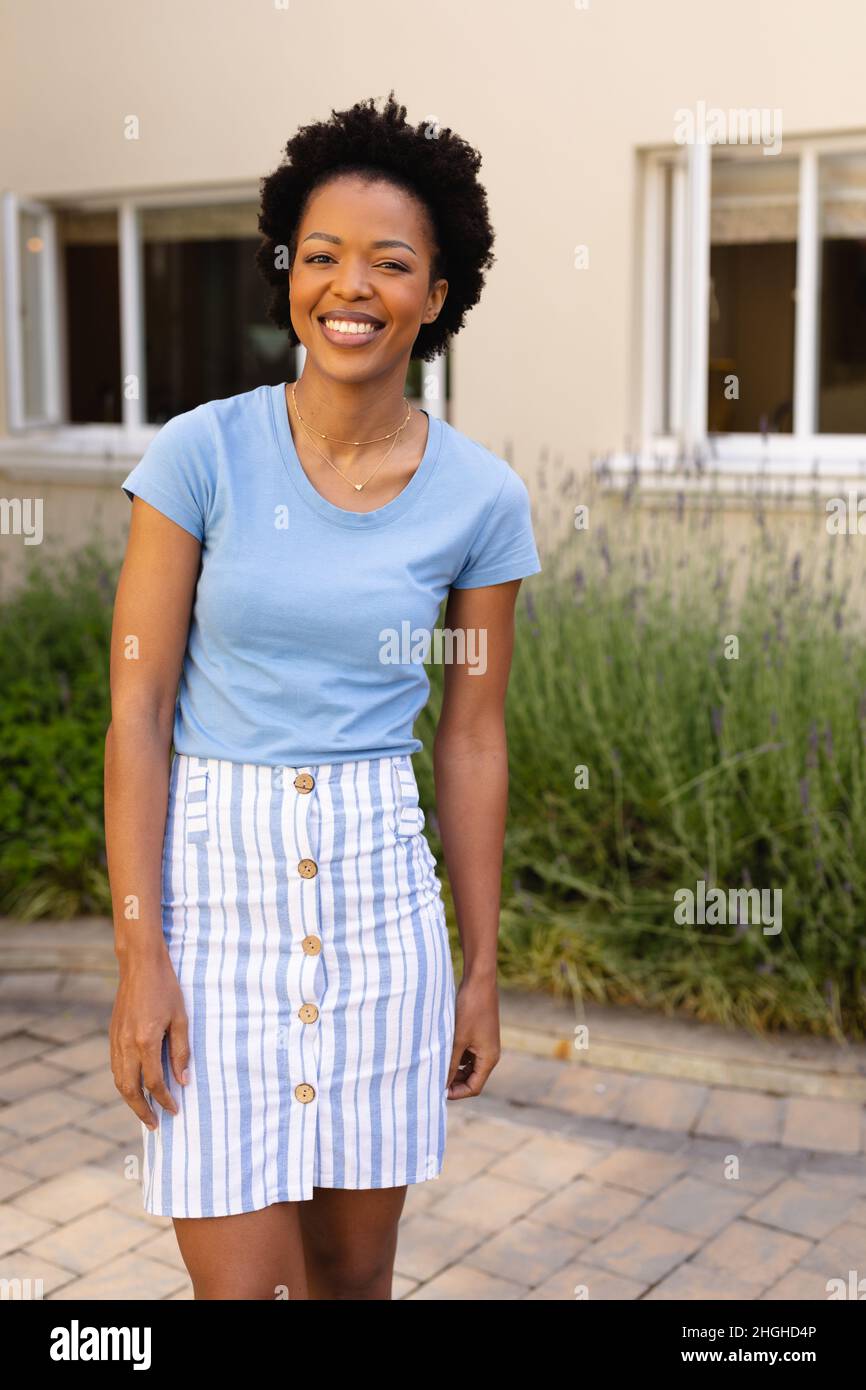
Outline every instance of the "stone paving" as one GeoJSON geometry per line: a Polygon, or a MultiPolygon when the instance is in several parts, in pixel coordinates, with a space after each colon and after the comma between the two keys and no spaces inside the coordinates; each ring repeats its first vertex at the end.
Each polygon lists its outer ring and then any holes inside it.
{"type": "MultiPolygon", "coordinates": [[[[393,1292],[394,1299],[455,1300],[815,1300],[828,1298],[828,1280],[866,1279],[866,1117],[861,1102],[783,1096],[616,1071],[507,1050],[479,1100],[450,1104],[446,1168],[439,1179],[410,1186],[400,1232],[393,1292]]],[[[140,1204],[140,1123],[116,1095],[107,1059],[111,988],[97,1004],[73,979],[36,975],[6,978],[0,1001],[0,1279],[41,1280],[45,1299],[188,1299],[193,1295],[169,1218],[150,1217],[140,1204]]]]}

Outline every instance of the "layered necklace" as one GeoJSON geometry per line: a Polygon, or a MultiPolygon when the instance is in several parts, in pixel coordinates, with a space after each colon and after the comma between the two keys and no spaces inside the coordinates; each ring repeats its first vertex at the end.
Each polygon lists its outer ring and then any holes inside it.
{"type": "Polygon", "coordinates": [[[292,383],[292,399],[299,422],[311,437],[312,445],[324,460],[359,493],[367,485],[392,452],[400,435],[408,423],[411,415],[411,408],[405,397],[406,415],[400,426],[394,431],[367,441],[354,440],[350,441],[338,439],[315,429],[304,421],[298,407],[295,392],[295,384],[292,383]],[[343,444],[351,444],[359,447],[363,445],[374,443],[393,438],[392,442],[385,454],[371,474],[361,483],[354,482],[321,450],[312,437],[316,434],[320,439],[343,444]]]}

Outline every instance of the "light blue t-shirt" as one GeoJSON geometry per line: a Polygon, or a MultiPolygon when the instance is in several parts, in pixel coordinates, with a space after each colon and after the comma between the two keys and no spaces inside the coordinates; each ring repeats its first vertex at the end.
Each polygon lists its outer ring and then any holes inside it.
{"type": "Polygon", "coordinates": [[[304,766],[416,752],[423,746],[412,730],[430,692],[425,659],[483,661],[480,636],[463,653],[444,642],[437,656],[435,624],[448,588],[473,588],[525,577],[540,571],[526,486],[508,463],[437,417],[429,417],[428,441],[420,464],[403,491],[381,508],[362,514],[343,509],[322,497],[305,473],[293,443],[283,385],[265,386],[227,398],[210,401],[168,420],[121,485],[130,499],[136,494],[202,542],[201,564],[175,712],[174,747],[179,753],[275,766],[304,766]]]}

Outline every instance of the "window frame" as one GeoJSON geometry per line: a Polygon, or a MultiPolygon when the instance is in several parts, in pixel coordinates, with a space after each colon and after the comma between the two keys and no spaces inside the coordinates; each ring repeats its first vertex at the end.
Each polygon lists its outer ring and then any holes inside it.
{"type": "MultiPolygon", "coordinates": [[[[847,135],[785,139],[779,158],[797,157],[798,167],[798,223],[796,260],[793,395],[793,430],[791,434],[709,433],[707,426],[711,164],[714,145],[705,143],[644,151],[641,250],[641,365],[638,407],[640,455],[644,464],[679,467],[698,458],[713,472],[728,474],[767,472],[814,476],[826,471],[860,474],[866,462],[866,434],[820,433],[816,428],[817,411],[821,252],[819,162],[822,155],[866,152],[866,132],[847,135]],[[665,182],[671,167],[671,251],[667,281],[664,274],[665,182]],[[665,311],[669,304],[670,367],[665,382],[665,311]]],[[[756,145],[721,145],[727,159],[767,159],[756,145]]],[[[608,460],[608,466],[635,468],[633,454],[608,460]]]]}
{"type": "Polygon", "coordinates": [[[17,198],[13,193],[3,195],[4,251],[4,328],[6,352],[7,408],[9,428],[21,431],[58,425],[62,417],[60,344],[62,335],[55,331],[58,322],[57,311],[60,300],[55,213],[47,203],[35,198],[17,198]],[[39,415],[30,417],[26,414],[23,351],[21,254],[20,221],[23,214],[37,218],[44,253],[38,265],[40,280],[40,348],[44,409],[39,415]]]}
{"type": "Polygon", "coordinates": [[[23,198],[10,191],[4,194],[5,305],[4,314],[7,399],[7,437],[0,441],[0,453],[133,455],[142,451],[161,428],[144,420],[145,378],[143,259],[140,231],[141,212],[146,208],[195,206],[247,200],[257,204],[259,193],[256,185],[244,180],[242,184],[93,197],[23,198]],[[121,424],[83,424],[67,422],[62,358],[64,297],[56,227],[56,213],[62,210],[89,212],[109,211],[117,214],[120,317],[120,377],[123,388],[121,424]],[[24,410],[23,342],[21,334],[20,215],[29,211],[40,215],[40,231],[46,244],[41,295],[43,330],[51,365],[43,361],[46,395],[53,407],[40,419],[27,419],[24,410]],[[132,378],[138,378],[138,395],[129,395],[124,385],[132,378]]]}

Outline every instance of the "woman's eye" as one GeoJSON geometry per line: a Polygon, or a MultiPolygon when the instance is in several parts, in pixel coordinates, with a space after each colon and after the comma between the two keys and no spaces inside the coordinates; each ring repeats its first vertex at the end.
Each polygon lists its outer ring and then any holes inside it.
{"type": "MultiPolygon", "coordinates": [[[[333,258],[327,253],[316,253],[307,257],[305,263],[310,264],[325,261],[333,261],[333,258]]],[[[395,261],[387,261],[380,264],[382,268],[391,267],[401,271],[406,271],[409,269],[404,265],[395,261]]]]}

